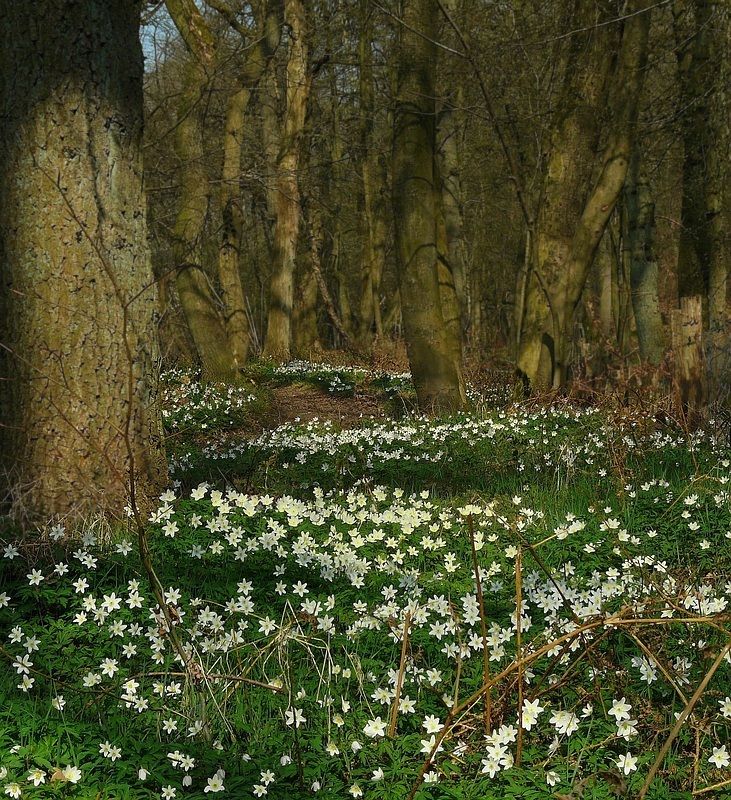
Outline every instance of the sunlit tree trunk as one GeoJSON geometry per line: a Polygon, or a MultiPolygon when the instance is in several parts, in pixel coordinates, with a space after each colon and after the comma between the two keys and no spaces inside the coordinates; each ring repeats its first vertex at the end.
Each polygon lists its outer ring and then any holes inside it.
{"type": "Polygon", "coordinates": [[[139,4],[128,0],[112,3],[90,0],[18,0],[0,5],[0,32],[3,42],[0,69],[0,409],[0,457],[3,509],[25,522],[56,515],[74,521],[107,511],[121,517],[134,479],[138,497],[158,492],[167,480],[157,396],[156,295],[148,253],[141,155],[143,58],[139,40],[139,4]]]}
{"type": "Polygon", "coordinates": [[[595,253],[624,182],[631,151],[644,72],[650,17],[650,0],[635,0],[629,3],[617,64],[611,84],[611,96],[607,96],[613,53],[618,43],[613,28],[603,17],[595,18],[595,4],[577,3],[578,14],[573,23],[577,31],[566,64],[567,71],[555,125],[551,132],[531,257],[531,269],[526,287],[523,322],[518,353],[518,370],[533,389],[564,387],[567,378],[568,356],[573,333],[574,317],[595,253]],[[610,106],[607,124],[608,130],[600,173],[592,187],[592,177],[601,128],[602,110],[608,101],[610,106]]]}
{"type": "Polygon", "coordinates": [[[193,0],[166,0],[167,8],[187,48],[189,55],[183,75],[174,140],[175,151],[182,168],[178,211],[173,230],[173,259],[177,272],[176,285],[181,305],[197,349],[204,380],[232,381],[238,377],[238,365],[228,339],[224,321],[213,299],[209,278],[203,268],[202,248],[204,231],[209,211],[211,189],[204,163],[204,123],[205,99],[215,64],[216,46],[212,33],[193,0]]]}
{"type": "Polygon", "coordinates": [[[393,192],[397,259],[404,330],[412,375],[420,407],[424,410],[438,412],[458,409],[466,406],[466,399],[459,345],[450,334],[443,318],[438,271],[437,222],[434,203],[435,185],[435,92],[436,48],[435,44],[437,9],[436,0],[406,0],[403,4],[403,27],[401,31],[399,75],[395,114],[393,161],[393,192]]]}
{"type": "Polygon", "coordinates": [[[243,230],[243,217],[240,186],[242,145],[246,110],[253,90],[260,82],[275,52],[281,29],[281,1],[269,0],[260,11],[260,18],[254,44],[249,51],[238,82],[227,102],[224,136],[224,155],[220,193],[222,221],[218,269],[226,332],[237,365],[245,364],[248,356],[250,334],[245,299],[240,272],[240,260],[243,230]]]}
{"type": "Polygon", "coordinates": [[[285,18],[289,28],[290,46],[286,74],[285,109],[278,152],[275,180],[275,220],[268,322],[263,355],[278,360],[289,360],[291,348],[291,325],[294,285],[294,274],[301,215],[298,173],[300,149],[309,97],[311,77],[308,68],[307,19],[303,0],[285,0],[285,18]]]}

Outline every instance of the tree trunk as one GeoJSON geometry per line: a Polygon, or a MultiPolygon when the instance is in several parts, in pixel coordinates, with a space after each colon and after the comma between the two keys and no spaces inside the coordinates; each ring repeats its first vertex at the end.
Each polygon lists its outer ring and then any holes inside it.
{"type": "Polygon", "coordinates": [[[319,338],[317,322],[317,309],[318,285],[312,262],[312,253],[311,251],[297,283],[293,313],[293,351],[296,356],[302,358],[309,358],[313,352],[322,350],[319,338]]]}
{"type": "Polygon", "coordinates": [[[281,28],[281,3],[270,0],[266,5],[258,29],[256,39],[241,73],[239,86],[234,89],[227,102],[220,202],[222,216],[221,243],[219,251],[218,273],[227,337],[234,357],[238,365],[244,364],[248,357],[250,335],[246,303],[240,273],[240,262],[243,228],[243,217],[240,188],[242,143],[245,114],[252,91],[262,79],[277,47],[281,28]]]}
{"type": "Polygon", "coordinates": [[[662,321],[659,304],[658,265],[654,242],[655,226],[655,208],[647,177],[640,170],[640,152],[634,151],[625,188],[626,223],[630,266],[630,289],[641,359],[656,367],[660,365],[664,354],[662,321]]]}
{"type": "MultiPolygon", "coordinates": [[[[462,106],[462,78],[458,75],[456,89],[451,87],[442,103],[438,114],[437,144],[441,190],[441,199],[447,244],[445,255],[450,268],[459,310],[461,337],[468,324],[468,309],[467,286],[465,267],[462,214],[462,191],[460,175],[460,148],[461,124],[460,113],[454,106],[462,106]]],[[[459,48],[460,42],[452,25],[447,25],[442,35],[443,42],[454,49],[459,48]]],[[[454,20],[460,16],[460,0],[442,0],[444,7],[454,20]]]]}
{"type": "Polygon", "coordinates": [[[204,231],[209,211],[211,190],[204,162],[204,99],[214,67],[216,51],[214,38],[193,0],[166,0],[167,8],[190,54],[183,74],[174,141],[175,152],[182,169],[179,205],[173,231],[173,261],[177,270],[176,284],[181,305],[196,346],[204,380],[235,381],[238,377],[238,364],[229,343],[224,321],[214,301],[209,280],[203,269],[202,247],[204,231]]]}
{"type": "Polygon", "coordinates": [[[435,44],[437,8],[436,0],[404,0],[398,87],[396,102],[393,159],[393,189],[397,260],[404,330],[411,370],[419,404],[424,411],[442,412],[466,407],[466,398],[459,347],[447,329],[443,318],[438,271],[436,215],[434,205],[435,181],[435,84],[436,50],[435,44]]]}
{"type": "Polygon", "coordinates": [[[709,122],[709,106],[715,83],[711,59],[711,41],[710,18],[713,4],[705,0],[675,0],[673,7],[674,26],[679,74],[681,118],[683,133],[683,187],[678,264],[678,297],[708,296],[712,252],[711,229],[707,221],[709,164],[708,157],[714,146],[713,135],[709,122]]]}
{"type": "Polygon", "coordinates": [[[673,355],[673,379],[678,410],[682,415],[686,426],[691,430],[695,430],[703,424],[706,398],[703,338],[702,303],[701,296],[681,298],[680,308],[671,310],[671,348],[673,355]]]}
{"type": "Polygon", "coordinates": [[[673,11],[680,89],[684,153],[683,164],[683,190],[678,265],[678,293],[680,298],[702,295],[704,299],[704,315],[710,379],[710,399],[716,401],[728,395],[727,370],[728,366],[727,315],[726,305],[729,258],[727,193],[729,132],[727,104],[729,9],[707,0],[674,0],[673,11]]]}
{"type": "Polygon", "coordinates": [[[517,367],[532,388],[562,388],[567,381],[569,351],[573,334],[574,317],[595,252],[623,185],[631,150],[644,74],[650,18],[650,0],[632,0],[629,5],[610,97],[609,127],[601,171],[593,187],[591,181],[600,131],[601,112],[607,101],[607,87],[616,39],[607,24],[596,26],[594,4],[578,3],[579,15],[575,27],[581,31],[574,37],[556,123],[552,129],[536,226],[517,367]]]}
{"type": "Polygon", "coordinates": [[[139,40],[139,3],[126,0],[111,3],[89,0],[17,0],[0,8],[3,55],[0,64],[0,351],[0,461],[3,471],[5,509],[17,518],[64,517],[75,521],[102,512],[121,516],[131,494],[157,493],[167,480],[157,396],[156,295],[148,253],[141,156],[143,58],[139,40]]]}
{"type": "Polygon", "coordinates": [[[385,205],[383,201],[386,171],[374,137],[374,123],[375,101],[372,51],[373,45],[373,9],[364,5],[358,52],[359,62],[359,109],[361,160],[361,176],[363,184],[363,210],[362,229],[363,249],[361,269],[361,290],[358,338],[362,348],[370,347],[374,336],[383,337],[383,329],[380,310],[380,285],[385,262],[387,226],[385,205]]]}
{"type": "Polygon", "coordinates": [[[281,361],[289,359],[291,347],[291,323],[294,287],[293,282],[301,215],[298,173],[301,140],[304,130],[306,112],[308,104],[311,78],[308,67],[307,20],[303,0],[285,0],[285,19],[289,26],[290,48],[287,69],[286,106],[279,147],[275,180],[276,210],[268,322],[263,355],[281,361]]]}

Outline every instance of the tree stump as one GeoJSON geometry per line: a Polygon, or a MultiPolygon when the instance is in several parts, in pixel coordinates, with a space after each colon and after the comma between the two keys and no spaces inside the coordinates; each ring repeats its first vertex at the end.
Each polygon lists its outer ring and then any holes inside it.
{"type": "Polygon", "coordinates": [[[682,415],[689,430],[696,430],[705,420],[706,392],[706,381],[703,344],[702,301],[700,296],[681,298],[681,308],[671,310],[671,328],[673,389],[677,408],[682,415]]]}

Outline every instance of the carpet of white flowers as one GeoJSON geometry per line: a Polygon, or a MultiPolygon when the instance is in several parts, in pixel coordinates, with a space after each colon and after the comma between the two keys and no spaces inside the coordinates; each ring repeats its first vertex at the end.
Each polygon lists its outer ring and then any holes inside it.
{"type": "MultiPolygon", "coordinates": [[[[304,797],[439,798],[589,796],[636,796],[652,769],[648,797],[722,796],[731,779],[731,630],[727,608],[731,597],[729,463],[722,456],[678,491],[663,476],[623,482],[601,465],[607,441],[590,435],[567,450],[560,428],[585,413],[563,408],[434,423],[419,418],[340,432],[326,426],[284,427],[249,445],[278,453],[285,473],[289,463],[328,465],[344,447],[365,466],[440,452],[442,442],[455,437],[471,443],[540,424],[552,490],[537,494],[519,455],[514,466],[526,482],[520,494],[450,498],[425,489],[413,493],[360,478],[350,489],[324,490],[314,484],[291,494],[251,494],[206,484],[165,492],[147,525],[153,563],[162,582],[167,614],[156,604],[137,552],[136,532],[101,541],[95,530],[72,542],[61,525],[48,529],[37,544],[4,543],[0,589],[0,786],[9,797],[201,798],[219,792],[236,797],[304,797]],[[559,496],[575,469],[604,471],[607,489],[569,511],[559,496]]],[[[658,451],[678,444],[660,433],[640,443],[623,433],[625,443],[658,451]]],[[[230,451],[225,445],[216,455],[224,464],[230,451]]]]}

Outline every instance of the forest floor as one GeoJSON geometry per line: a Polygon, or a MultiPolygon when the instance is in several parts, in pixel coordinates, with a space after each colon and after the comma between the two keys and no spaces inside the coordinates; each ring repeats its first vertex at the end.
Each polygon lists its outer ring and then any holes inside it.
{"type": "Polygon", "coordinates": [[[251,364],[240,385],[201,384],[192,368],[169,369],[162,379],[163,410],[172,481],[142,534],[161,588],[158,592],[135,547],[141,531],[93,520],[78,532],[51,523],[38,533],[41,550],[0,531],[0,792],[12,798],[95,800],[208,800],[208,796],[393,800],[615,800],[691,800],[696,795],[731,800],[731,628],[731,451],[710,431],[694,434],[643,409],[558,402],[515,403],[515,388],[502,370],[475,372],[468,391],[474,411],[434,420],[415,412],[414,388],[402,367],[296,362],[251,364]],[[173,623],[160,614],[161,592],[173,623]]]}
{"type": "Polygon", "coordinates": [[[387,416],[389,410],[383,398],[373,391],[361,390],[351,397],[326,394],[316,387],[304,384],[291,384],[273,388],[271,408],[266,427],[272,428],[288,423],[305,423],[315,420],[330,421],[343,428],[355,427],[362,424],[366,418],[387,416]]]}

